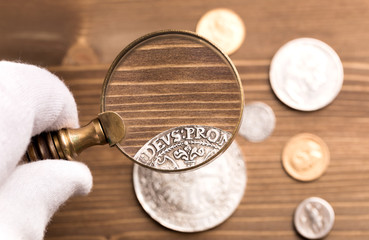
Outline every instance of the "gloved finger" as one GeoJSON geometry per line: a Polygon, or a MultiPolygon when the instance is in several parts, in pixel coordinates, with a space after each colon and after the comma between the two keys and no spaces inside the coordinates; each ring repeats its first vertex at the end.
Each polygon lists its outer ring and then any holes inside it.
{"type": "MultiPolygon", "coordinates": [[[[38,134],[46,130],[58,129],[62,127],[78,127],[78,118],[76,106],[73,96],[66,86],[58,77],[46,70],[33,65],[3,61],[0,61],[0,82],[4,95],[12,94],[12,102],[13,110],[20,113],[16,118],[21,118],[34,117],[32,135],[38,134]],[[23,106],[26,109],[18,109],[23,106]]],[[[14,115],[10,113],[6,115],[14,115]]]]}
{"type": "Polygon", "coordinates": [[[35,162],[18,166],[10,176],[6,182],[0,189],[0,239],[12,239],[39,240],[43,239],[44,230],[51,217],[59,207],[71,196],[84,195],[90,192],[92,185],[92,178],[91,173],[88,168],[83,164],[78,162],[47,160],[35,162]],[[21,232],[22,238],[15,238],[1,235],[4,234],[18,236],[21,232]]]}
{"type": "Polygon", "coordinates": [[[0,61],[0,111],[2,115],[0,119],[0,184],[15,167],[20,159],[24,154],[29,143],[31,136],[38,134],[46,130],[55,130],[64,127],[78,127],[78,115],[76,105],[73,96],[63,82],[57,77],[46,70],[32,65],[10,62],[0,61]]]}

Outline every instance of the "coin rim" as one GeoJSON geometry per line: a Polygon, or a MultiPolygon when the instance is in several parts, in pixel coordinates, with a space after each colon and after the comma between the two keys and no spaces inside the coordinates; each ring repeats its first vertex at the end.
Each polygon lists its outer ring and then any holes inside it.
{"type": "Polygon", "coordinates": [[[296,110],[305,111],[315,111],[324,108],[330,104],[336,99],[342,88],[344,80],[344,71],[342,62],[339,56],[333,48],[326,43],[320,40],[313,38],[298,38],[287,42],[281,47],[277,51],[273,57],[270,65],[269,76],[269,81],[273,90],[274,94],[278,97],[278,99],[286,105],[296,110]],[[304,106],[299,106],[299,104],[295,104],[287,99],[289,98],[283,97],[282,90],[283,88],[278,87],[277,81],[275,76],[276,76],[275,72],[277,68],[278,62],[285,50],[296,44],[300,44],[302,42],[306,44],[307,43],[310,45],[317,45],[321,47],[320,50],[324,49],[328,54],[338,69],[337,85],[337,89],[335,89],[335,93],[332,98],[328,101],[321,104],[316,104],[316,106],[309,106],[305,104],[304,106]]]}
{"type": "Polygon", "coordinates": [[[334,225],[335,219],[335,213],[333,208],[330,203],[323,199],[319,197],[311,197],[307,198],[299,203],[294,213],[294,226],[297,232],[302,236],[309,239],[320,239],[328,235],[332,229],[334,225]],[[328,228],[320,234],[316,236],[309,236],[301,232],[302,227],[297,223],[297,220],[298,216],[302,210],[303,206],[304,206],[309,202],[318,202],[326,208],[329,214],[329,218],[331,219],[329,222],[328,228]]]}
{"type": "MultiPolygon", "coordinates": [[[[203,37],[208,38],[208,36],[203,35],[200,30],[199,32],[199,27],[203,22],[207,22],[206,19],[207,18],[213,14],[220,11],[229,13],[236,17],[237,19],[240,23],[242,27],[242,35],[241,40],[228,51],[225,50],[227,49],[223,49],[223,50],[226,54],[230,55],[234,53],[241,47],[245,40],[247,34],[247,30],[245,25],[242,19],[236,12],[231,9],[227,8],[215,8],[208,11],[204,14],[201,17],[198,21],[196,27],[196,33],[203,37]]],[[[214,40],[208,39],[209,41],[213,41],[214,40]]]]}
{"type": "Polygon", "coordinates": [[[282,162],[283,168],[288,175],[296,180],[304,182],[308,182],[316,180],[320,178],[326,171],[330,163],[330,152],[328,147],[324,140],[317,136],[317,135],[310,133],[301,133],[294,136],[288,140],[283,149],[282,156],[282,162]],[[321,146],[324,156],[326,156],[326,160],[322,170],[319,174],[311,176],[312,177],[305,177],[301,174],[298,174],[289,163],[288,158],[287,148],[288,148],[290,144],[297,140],[301,140],[299,139],[311,139],[316,142],[321,146]]]}
{"type": "MultiPolygon", "coordinates": [[[[236,137],[241,123],[244,104],[244,93],[242,83],[238,72],[235,66],[229,57],[218,47],[210,41],[194,32],[185,30],[180,30],[168,29],[166,30],[161,30],[150,33],[138,38],[125,47],[117,56],[112,63],[106,75],[103,83],[101,96],[100,101],[100,111],[103,112],[105,111],[105,95],[110,78],[122,57],[123,57],[132,49],[142,42],[155,37],[168,34],[175,34],[188,36],[196,38],[214,48],[214,52],[224,57],[226,63],[228,63],[230,69],[234,75],[237,84],[240,92],[240,111],[237,124],[234,129],[231,137],[227,143],[215,154],[206,161],[202,163],[195,166],[184,169],[173,170],[177,172],[185,171],[197,168],[207,163],[216,158],[221,154],[227,150],[236,137]]],[[[120,143],[115,144],[119,151],[123,153],[127,158],[136,163],[140,165],[140,162],[136,161],[133,156],[131,156],[127,153],[124,150],[120,143]]],[[[145,167],[158,171],[162,171],[146,165],[145,167]]]]}
{"type": "MultiPolygon", "coordinates": [[[[246,163],[239,146],[235,140],[233,143],[237,148],[240,154],[241,162],[243,170],[242,172],[245,176],[245,180],[243,184],[242,191],[239,196],[238,200],[234,206],[234,208],[230,211],[222,218],[214,224],[201,228],[194,230],[172,224],[164,219],[155,215],[156,211],[152,210],[146,202],[142,193],[141,185],[139,181],[138,172],[139,167],[143,167],[138,164],[134,164],[133,167],[132,175],[134,191],[137,199],[141,206],[150,217],[157,222],[163,226],[169,229],[180,232],[191,233],[200,232],[208,230],[216,227],[220,225],[230,218],[234,213],[237,209],[241,202],[246,191],[247,183],[248,180],[247,176],[247,172],[246,163]]],[[[178,174],[176,173],[159,173],[162,174],[178,174]]]]}

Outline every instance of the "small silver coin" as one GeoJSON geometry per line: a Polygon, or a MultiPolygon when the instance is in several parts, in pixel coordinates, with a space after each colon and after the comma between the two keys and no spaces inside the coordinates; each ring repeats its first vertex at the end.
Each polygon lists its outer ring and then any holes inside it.
{"type": "Polygon", "coordinates": [[[263,141],[270,136],[273,131],[275,127],[276,119],[272,108],[268,105],[262,102],[256,102],[245,105],[242,118],[242,122],[239,130],[239,134],[248,140],[252,142],[259,142],[263,141]]]}
{"type": "Polygon", "coordinates": [[[274,92],[281,101],[290,107],[298,110],[307,111],[312,111],[320,109],[326,106],[334,100],[342,88],[343,80],[343,67],[339,57],[335,51],[328,45],[320,40],[309,38],[300,38],[291,41],[280,48],[272,59],[270,70],[270,80],[271,86],[274,92]]]}
{"type": "Polygon", "coordinates": [[[214,161],[207,165],[199,169],[190,172],[178,173],[163,173],[151,170],[136,164],[133,169],[133,177],[134,189],[137,197],[144,210],[155,220],[164,226],[170,229],[182,232],[194,232],[203,231],[214,227],[220,224],[230,217],[239,204],[243,196],[247,180],[245,164],[238,146],[234,141],[227,150],[214,161]]]}
{"type": "Polygon", "coordinates": [[[212,159],[214,155],[220,153],[233,136],[228,132],[214,127],[195,125],[189,125],[187,126],[182,126],[170,129],[159,134],[146,143],[136,154],[134,158],[141,164],[157,170],[171,172],[171,171],[192,169],[206,163],[212,159]]]}
{"type": "Polygon", "coordinates": [[[297,208],[294,215],[294,224],[295,228],[300,235],[308,239],[319,239],[324,237],[330,232],[332,228],[334,223],[335,215],[334,211],[332,207],[328,202],[321,198],[315,197],[310,197],[301,202],[297,208]]]}

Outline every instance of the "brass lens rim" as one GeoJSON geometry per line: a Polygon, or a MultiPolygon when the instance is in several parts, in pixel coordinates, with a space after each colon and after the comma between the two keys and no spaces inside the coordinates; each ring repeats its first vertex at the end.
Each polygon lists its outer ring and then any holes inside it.
{"type": "Polygon", "coordinates": [[[215,159],[227,149],[231,144],[234,140],[239,130],[242,117],[243,110],[244,104],[244,93],[241,80],[237,70],[235,66],[227,55],[223,51],[210,41],[199,35],[191,31],[183,30],[176,30],[171,29],[167,30],[162,30],[153,32],[145,35],[137,39],[132,42],[121,51],[114,60],[109,68],[103,83],[102,92],[100,102],[100,111],[105,113],[105,97],[108,84],[111,77],[113,73],[120,61],[128,52],[139,44],[147,40],[158,36],[174,34],[181,35],[185,35],[197,38],[202,41],[214,48],[228,63],[236,79],[240,93],[240,103],[239,107],[240,111],[238,118],[237,124],[232,133],[232,137],[230,139],[219,151],[206,161],[194,166],[185,169],[173,170],[165,170],[159,169],[145,165],[136,160],[130,155],[124,151],[123,147],[118,143],[115,145],[127,158],[140,165],[144,167],[149,168],[156,171],[165,172],[174,172],[186,171],[194,169],[202,166],[210,162],[215,159]]]}

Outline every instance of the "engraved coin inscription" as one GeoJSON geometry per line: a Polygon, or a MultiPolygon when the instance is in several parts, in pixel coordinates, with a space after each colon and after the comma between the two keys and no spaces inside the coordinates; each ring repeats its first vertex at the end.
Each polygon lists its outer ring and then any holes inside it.
{"type": "Polygon", "coordinates": [[[274,129],[276,120],[274,113],[270,106],[262,102],[252,102],[254,103],[246,104],[244,108],[242,122],[240,127],[239,134],[248,140],[252,142],[260,142],[264,140],[270,136],[274,129]]]}
{"type": "Polygon", "coordinates": [[[214,127],[194,125],[190,125],[170,129],[157,135],[143,146],[137,153],[134,158],[143,165],[152,167],[152,168],[163,171],[184,170],[196,167],[204,163],[209,159],[220,151],[224,145],[228,143],[232,135],[230,133],[214,127]]]}
{"type": "Polygon", "coordinates": [[[331,230],[333,226],[335,217],[334,210],[328,202],[323,199],[316,197],[312,197],[307,199],[300,203],[295,212],[294,217],[294,222],[295,228],[299,234],[308,239],[320,239],[327,235],[331,230]]]}
{"type": "Polygon", "coordinates": [[[289,42],[280,48],[273,58],[270,69],[270,81],[273,91],[282,102],[294,109],[305,111],[313,111],[324,107],[333,101],[340,91],[343,83],[343,67],[339,57],[333,49],[325,43],[315,39],[309,38],[300,38],[289,42]]]}
{"type": "Polygon", "coordinates": [[[214,227],[220,224],[230,217],[237,207],[243,196],[247,181],[245,165],[239,148],[234,141],[229,148],[213,162],[199,169],[189,172],[169,174],[151,170],[140,166],[136,164],[133,171],[133,178],[135,193],[140,203],[146,212],[155,220],[164,226],[173,230],[184,232],[192,232],[203,231],[214,227]]]}
{"type": "Polygon", "coordinates": [[[322,139],[315,135],[307,133],[303,133],[295,136],[290,139],[286,145],[283,151],[282,160],[283,166],[287,173],[294,178],[301,181],[311,181],[316,179],[320,177],[326,170],[329,164],[330,159],[330,155],[328,147],[322,139]]]}
{"type": "Polygon", "coordinates": [[[237,50],[242,44],[245,38],[246,32],[244,24],[242,20],[236,13],[231,10],[222,8],[217,8],[219,9],[214,9],[206,13],[199,21],[197,25],[196,32],[200,35],[208,39],[213,42],[227,54],[231,54],[237,50]]]}

